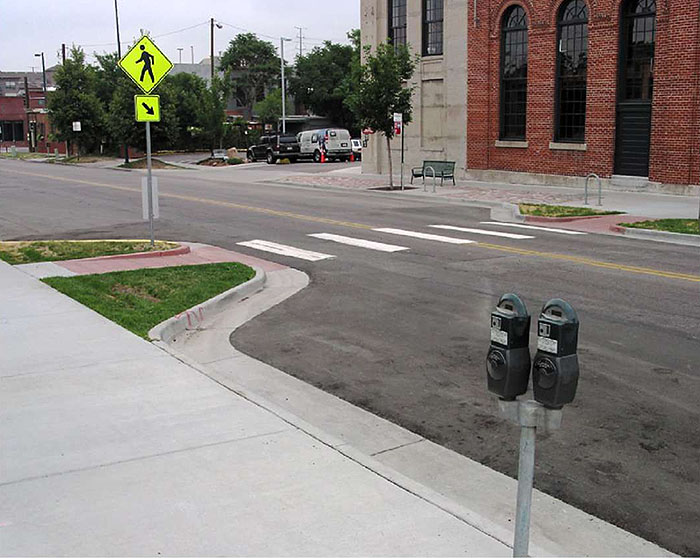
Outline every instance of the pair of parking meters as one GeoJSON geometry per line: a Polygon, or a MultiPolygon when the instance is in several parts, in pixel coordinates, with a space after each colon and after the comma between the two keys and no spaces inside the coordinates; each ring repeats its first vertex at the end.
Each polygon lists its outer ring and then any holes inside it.
{"type": "Polygon", "coordinates": [[[537,352],[532,363],[529,348],[531,318],[522,300],[515,293],[502,296],[491,316],[491,342],[486,362],[488,389],[499,396],[499,409],[503,417],[521,427],[517,498],[513,557],[528,557],[530,515],[535,466],[535,444],[537,428],[546,432],[560,428],[563,405],[573,401],[577,388],[579,373],[577,350],[579,322],[576,312],[567,302],[559,299],[550,300],[543,307],[537,321],[537,352]],[[534,401],[518,401],[517,397],[527,392],[532,373],[534,401]]]}
{"type": "Polygon", "coordinates": [[[573,401],[577,388],[579,372],[577,349],[579,322],[576,312],[567,302],[559,299],[552,299],[544,305],[539,316],[537,326],[537,352],[531,364],[529,338],[531,319],[522,300],[515,293],[502,296],[491,316],[491,343],[487,357],[487,371],[488,389],[504,400],[514,400],[527,391],[532,370],[534,400],[548,408],[559,409],[564,405],[573,401]]]}

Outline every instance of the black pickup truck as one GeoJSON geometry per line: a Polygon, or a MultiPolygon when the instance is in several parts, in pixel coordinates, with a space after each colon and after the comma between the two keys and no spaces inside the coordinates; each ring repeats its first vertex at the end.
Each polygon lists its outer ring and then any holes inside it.
{"type": "Polygon", "coordinates": [[[253,146],[248,149],[247,156],[250,161],[256,161],[264,158],[268,164],[275,164],[278,159],[288,159],[294,163],[299,157],[300,151],[300,147],[296,137],[292,135],[272,135],[270,136],[262,136],[259,143],[253,146]]]}

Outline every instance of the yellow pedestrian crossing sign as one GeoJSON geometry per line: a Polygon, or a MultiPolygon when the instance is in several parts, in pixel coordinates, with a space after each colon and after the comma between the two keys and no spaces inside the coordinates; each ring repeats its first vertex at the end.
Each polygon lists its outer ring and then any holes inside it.
{"type": "Polygon", "coordinates": [[[135,116],[137,122],[160,122],[160,97],[157,95],[135,95],[135,116]]]}
{"type": "Polygon", "coordinates": [[[173,65],[169,59],[163,54],[148,36],[143,36],[122,58],[119,62],[121,69],[146,93],[150,93],[161,81],[168,73],[172,69],[173,65]]]}

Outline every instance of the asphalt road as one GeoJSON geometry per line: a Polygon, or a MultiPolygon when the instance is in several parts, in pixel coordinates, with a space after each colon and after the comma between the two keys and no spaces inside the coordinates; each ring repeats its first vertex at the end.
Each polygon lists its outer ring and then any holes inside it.
{"type": "MultiPolygon", "coordinates": [[[[678,553],[700,555],[700,254],[699,249],[599,235],[574,236],[480,224],[490,218],[486,210],[386,193],[325,190],[259,182],[303,170],[303,166],[273,167],[256,165],[226,169],[160,171],[161,217],[157,224],[158,238],[211,243],[296,267],[311,276],[311,286],[237,331],[232,340],[240,350],[513,477],[517,470],[517,430],[499,418],[485,386],[485,356],[489,341],[489,313],[503,292],[517,292],[535,317],[546,299],[564,297],[577,309],[581,322],[579,352],[581,375],[577,400],[564,409],[564,430],[539,441],[536,487],[678,553]],[[237,244],[258,239],[334,256],[315,262],[273,254],[237,244]],[[409,248],[390,254],[307,236],[316,233],[329,233],[409,248]],[[458,245],[376,231],[391,228],[472,240],[479,243],[458,245]],[[533,235],[531,239],[511,239],[433,228],[435,224],[533,235]]],[[[0,239],[145,237],[147,228],[140,218],[140,173],[0,161],[0,239]]]]}

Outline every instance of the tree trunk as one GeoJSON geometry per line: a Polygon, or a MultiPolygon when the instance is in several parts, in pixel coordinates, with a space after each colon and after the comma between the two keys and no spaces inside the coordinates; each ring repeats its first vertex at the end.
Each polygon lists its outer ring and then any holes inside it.
{"type": "Polygon", "coordinates": [[[387,146],[388,161],[389,169],[389,176],[390,188],[392,191],[394,186],[393,183],[393,166],[392,162],[391,143],[391,138],[386,134],[387,146]]]}

